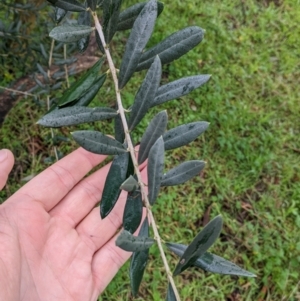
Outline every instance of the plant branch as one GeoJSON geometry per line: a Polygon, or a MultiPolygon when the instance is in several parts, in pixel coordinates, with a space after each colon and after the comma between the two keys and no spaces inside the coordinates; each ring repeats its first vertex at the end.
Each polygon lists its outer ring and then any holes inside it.
{"type": "Polygon", "coordinates": [[[154,217],[151,210],[151,206],[149,202],[144,183],[143,183],[141,174],[139,170],[134,148],[130,135],[124,109],[122,103],[120,91],[118,85],[118,81],[116,69],[113,62],[110,52],[105,40],[102,28],[96,13],[92,11],[92,15],[94,19],[96,29],[98,32],[107,57],[108,62],[114,82],[119,113],[121,118],[125,134],[125,137],[130,153],[141,190],[149,219],[154,233],[154,238],[156,239],[157,243],[164,265],[170,284],[171,284],[177,301],[181,301],[171,272],[163,249],[162,242],[154,217]]]}
{"type": "MultiPolygon", "coordinates": [[[[50,72],[50,68],[52,64],[52,59],[54,47],[54,43],[56,42],[52,38],[51,45],[49,56],[48,65],[48,69],[47,73],[49,81],[50,81],[50,76],[51,76],[50,72]]],[[[58,154],[56,146],[54,144],[53,148],[56,160],[57,162],[58,160],[58,154]]],[[[47,102],[47,110],[51,109],[50,108],[50,97],[48,93],[46,100],[47,102]]],[[[54,142],[54,133],[53,128],[50,129],[51,133],[51,137],[54,142]]]]}

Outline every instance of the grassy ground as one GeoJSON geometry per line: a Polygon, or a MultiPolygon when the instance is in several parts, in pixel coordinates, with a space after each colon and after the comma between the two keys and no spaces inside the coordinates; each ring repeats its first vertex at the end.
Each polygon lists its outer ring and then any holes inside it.
{"type": "MultiPolygon", "coordinates": [[[[299,239],[300,217],[300,175],[299,164],[300,142],[299,135],[300,91],[298,87],[299,69],[300,30],[297,25],[300,15],[297,2],[292,0],[280,1],[219,1],[175,1],[165,0],[165,11],[158,20],[154,34],[149,44],[153,45],[171,33],[189,25],[197,25],[206,29],[205,41],[184,57],[164,68],[164,81],[170,81],[184,76],[198,74],[212,74],[212,80],[204,87],[179,100],[175,100],[150,112],[149,119],[157,110],[168,109],[170,122],[169,128],[180,124],[198,120],[210,121],[210,128],[202,137],[188,146],[168,153],[167,168],[187,159],[204,159],[207,163],[204,173],[198,178],[176,188],[163,190],[154,210],[163,239],[188,244],[203,225],[204,221],[221,213],[224,219],[224,226],[221,236],[212,251],[257,274],[257,279],[237,278],[208,274],[198,270],[188,270],[176,279],[182,299],[186,301],[215,300],[270,300],[295,301],[300,299],[300,243],[299,239]]],[[[34,124],[44,110],[27,100],[23,100],[8,116],[0,131],[1,147],[8,147],[14,151],[17,159],[15,168],[8,186],[0,195],[3,200],[22,185],[21,178],[39,173],[46,165],[43,160],[52,153],[48,131],[34,124]]],[[[151,257],[141,289],[141,300],[161,300],[165,299],[166,280],[157,249],[152,247],[151,257]]],[[[125,265],[99,300],[129,300],[129,288],[128,265],[125,265]]],[[[124,93],[125,102],[130,102],[142,78],[135,76],[124,93]]],[[[60,145],[59,149],[65,154],[75,146],[68,142],[60,145]]],[[[177,259],[169,254],[171,268],[175,266],[177,259]]],[[[106,88],[107,99],[108,104],[113,99],[110,93],[106,88]]],[[[137,135],[143,132],[142,125],[137,135]]],[[[69,129],[62,131],[67,134],[69,129]]]]}

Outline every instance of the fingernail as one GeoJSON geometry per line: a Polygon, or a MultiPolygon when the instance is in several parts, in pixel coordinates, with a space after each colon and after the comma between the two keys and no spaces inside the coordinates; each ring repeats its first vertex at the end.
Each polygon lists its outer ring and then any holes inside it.
{"type": "Polygon", "coordinates": [[[3,149],[1,150],[0,151],[0,163],[6,160],[7,156],[7,150],[3,149]]]}

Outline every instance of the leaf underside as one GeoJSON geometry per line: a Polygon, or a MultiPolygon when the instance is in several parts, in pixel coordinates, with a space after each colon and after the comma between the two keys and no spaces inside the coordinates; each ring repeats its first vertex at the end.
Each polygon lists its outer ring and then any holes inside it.
{"type": "Polygon", "coordinates": [[[100,132],[94,131],[77,131],[72,133],[71,133],[75,141],[81,146],[87,150],[93,153],[107,155],[117,155],[125,153],[127,151],[123,145],[119,142],[114,139],[109,137],[105,135],[100,132]]]}

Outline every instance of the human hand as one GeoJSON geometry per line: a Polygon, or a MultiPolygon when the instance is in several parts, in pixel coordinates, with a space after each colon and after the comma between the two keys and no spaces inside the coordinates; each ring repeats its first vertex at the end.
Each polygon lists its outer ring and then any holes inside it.
{"type": "MultiPolygon", "coordinates": [[[[0,300],[51,301],[57,300],[70,301],[80,301],[97,300],[98,297],[131,254],[115,246],[116,232],[122,224],[122,216],[126,200],[126,193],[122,192],[119,200],[115,207],[105,219],[101,219],[99,211],[95,206],[100,200],[109,166],[105,166],[86,178],[82,179],[91,169],[103,161],[107,156],[93,154],[79,148],[41,173],[24,186],[0,206],[0,300]]],[[[12,166],[13,159],[12,154],[8,152],[8,160],[0,169],[0,187],[4,186],[8,173],[12,166]]],[[[146,169],[141,168],[143,177],[146,181],[146,169]]]]}

